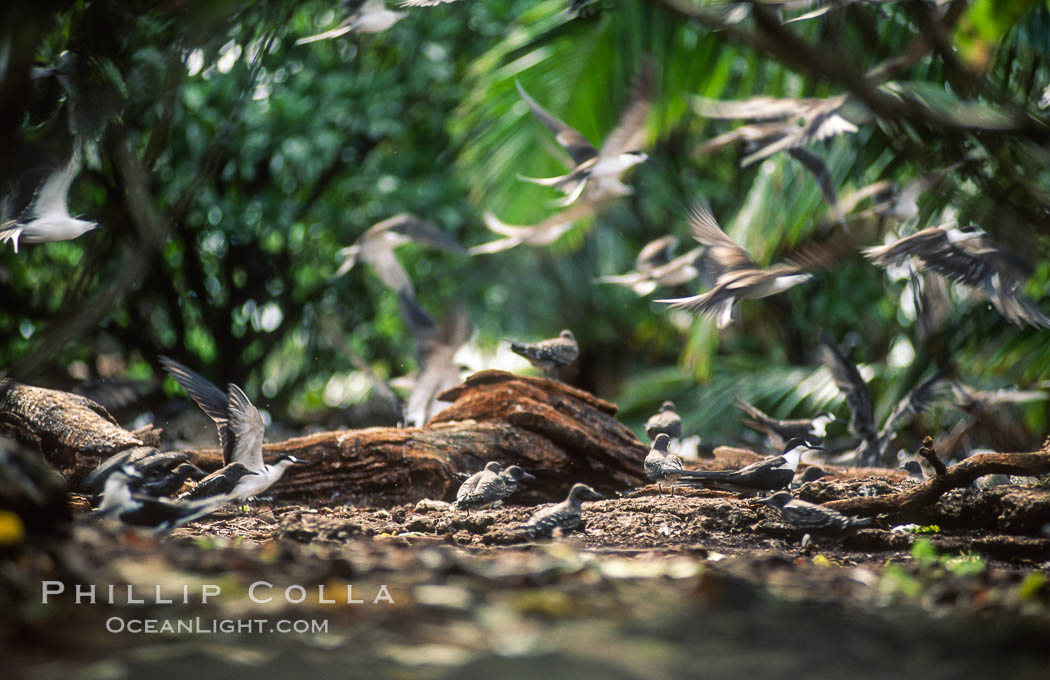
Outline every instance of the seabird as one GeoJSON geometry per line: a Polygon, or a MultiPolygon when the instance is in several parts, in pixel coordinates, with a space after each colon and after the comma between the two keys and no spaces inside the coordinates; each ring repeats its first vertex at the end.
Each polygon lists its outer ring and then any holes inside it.
{"type": "Polygon", "coordinates": [[[900,469],[905,469],[908,473],[908,481],[920,483],[926,481],[926,476],[919,462],[915,460],[909,460],[900,465],[900,469]]]}
{"type": "Polygon", "coordinates": [[[577,483],[571,489],[566,500],[554,505],[542,509],[533,514],[521,529],[533,537],[551,537],[555,531],[567,533],[578,527],[581,521],[582,502],[586,500],[599,500],[605,497],[585,484],[577,483]]]}
{"type": "Polygon", "coordinates": [[[825,411],[820,412],[810,419],[778,420],[768,415],[742,398],[737,397],[733,404],[752,419],[743,421],[745,425],[766,434],[772,447],[780,450],[789,439],[804,437],[813,438],[817,441],[823,440],[826,435],[826,426],[835,420],[835,416],[825,411]]]}
{"type": "Polygon", "coordinates": [[[571,331],[566,329],[561,331],[558,337],[549,339],[534,343],[525,343],[513,342],[510,347],[513,352],[525,358],[534,366],[538,367],[551,377],[557,379],[559,369],[572,363],[578,358],[579,352],[578,345],[571,331]]]}
{"type": "Polygon", "coordinates": [[[570,229],[577,220],[593,215],[597,209],[598,203],[588,198],[573,204],[565,210],[534,225],[508,225],[489,212],[484,213],[483,219],[489,230],[501,236],[502,238],[472,247],[467,251],[471,255],[491,254],[504,251],[522,245],[533,247],[545,246],[553,243],[570,229]]]}
{"type": "Polygon", "coordinates": [[[853,457],[857,465],[876,465],[881,459],[886,449],[906,420],[926,410],[932,403],[941,385],[941,374],[937,372],[919,383],[902,399],[898,402],[885,420],[881,429],[875,431],[874,408],[870,390],[853,361],[847,358],[826,334],[822,334],[821,341],[822,358],[839,390],[844,396],[851,413],[849,431],[862,440],[853,457]]]}
{"type": "Polygon", "coordinates": [[[651,105],[652,78],[647,67],[643,67],[632,84],[630,98],[616,126],[599,149],[594,147],[582,134],[551,114],[530,97],[520,83],[516,81],[518,92],[535,116],[554,134],[557,141],[570,156],[575,166],[567,175],[547,178],[534,178],[519,176],[523,180],[555,188],[567,195],[558,205],[566,206],[576,202],[591,181],[595,186],[595,193],[601,195],[623,195],[631,190],[620,181],[620,176],[628,169],[646,160],[648,155],[636,149],[642,145],[645,135],[645,121],[651,105]]]}
{"type": "Polygon", "coordinates": [[[808,531],[839,531],[854,527],[865,526],[871,524],[871,518],[861,518],[845,515],[829,508],[794,498],[786,491],[780,491],[759,502],[779,509],[784,520],[794,527],[808,531]]]}
{"type": "Polygon", "coordinates": [[[663,433],[667,434],[670,438],[679,439],[682,434],[682,419],[676,411],[676,407],[673,401],[667,400],[662,403],[657,413],[651,416],[647,421],[645,425],[645,430],[647,435],[651,440],[655,440],[659,434],[663,433]]]}
{"type": "Polygon", "coordinates": [[[720,330],[731,324],[735,314],[737,302],[742,299],[758,299],[782,292],[811,278],[799,264],[779,264],[763,268],[754,263],[747,252],[726,235],[706,206],[700,202],[693,206],[690,218],[693,234],[696,240],[707,247],[706,258],[716,272],[714,286],[703,294],[682,298],[656,300],[662,303],[713,319],[720,330]]]}
{"type": "MultiPolygon", "coordinates": [[[[662,481],[672,485],[676,482],[683,470],[683,464],[681,459],[668,451],[670,436],[666,433],[658,433],[655,438],[652,447],[644,461],[644,469],[647,479],[658,484],[658,492],[662,494],[662,481]]],[[[673,496],[673,485],[670,492],[673,496]]]]}
{"type": "Polygon", "coordinates": [[[414,292],[410,279],[393,252],[399,247],[412,241],[425,245],[465,255],[467,251],[457,242],[434,225],[410,214],[400,214],[382,221],[369,228],[354,244],[341,249],[338,253],[345,259],[335,274],[340,277],[361,261],[369,263],[383,282],[394,291],[414,296],[414,292]]]}
{"type": "Polygon", "coordinates": [[[74,218],[70,214],[68,208],[68,192],[73,181],[80,171],[81,163],[80,153],[78,149],[65,166],[52,172],[39,188],[32,202],[24,214],[26,219],[12,220],[0,224],[0,242],[11,241],[16,254],[19,250],[19,242],[30,243],[54,242],[74,239],[86,232],[100,227],[96,222],[74,218]]]}
{"type": "Polygon", "coordinates": [[[702,258],[703,248],[695,248],[677,257],[672,256],[678,240],[672,236],[664,236],[645,245],[636,258],[634,270],[622,275],[610,275],[597,278],[598,282],[625,286],[632,289],[639,296],[649,295],[658,287],[671,287],[687,283],[697,278],[701,274],[698,265],[702,258]]]}
{"type": "Polygon", "coordinates": [[[154,495],[166,495],[179,489],[187,478],[202,479],[206,474],[194,465],[188,463],[188,454],[184,452],[161,452],[148,447],[137,447],[114,454],[101,463],[81,481],[80,488],[89,493],[101,492],[110,474],[126,467],[133,469],[136,474],[130,482],[133,490],[154,495]]]}
{"type": "Polygon", "coordinates": [[[508,496],[516,491],[520,482],[524,480],[533,480],[536,478],[517,465],[512,465],[501,472],[500,475],[508,491],[508,496]]]}
{"type": "Polygon", "coordinates": [[[105,518],[114,518],[126,525],[147,528],[159,533],[171,530],[211,513],[233,500],[231,496],[223,495],[192,501],[175,501],[133,493],[130,486],[138,474],[133,468],[126,466],[108,475],[102,502],[93,515],[105,518]]]}
{"type": "Polygon", "coordinates": [[[822,468],[815,465],[810,465],[803,470],[801,474],[796,474],[790,486],[792,488],[799,487],[809,482],[825,477],[830,475],[822,468]]]}
{"type": "Polygon", "coordinates": [[[457,491],[456,500],[451,506],[455,509],[479,509],[493,505],[509,495],[504,478],[500,475],[503,471],[501,464],[495,461],[489,461],[481,471],[475,473],[462,483],[457,491]]]}
{"type": "Polygon", "coordinates": [[[947,279],[972,289],[990,301],[1003,317],[1018,327],[1026,323],[1039,328],[1050,328],[1050,318],[1021,294],[1030,274],[1030,268],[1016,256],[992,244],[981,230],[974,227],[960,229],[949,224],[927,228],[886,245],[866,248],[862,252],[875,264],[884,268],[901,264],[910,258],[917,260],[922,270],[929,270],[947,279]]]}
{"type": "Polygon", "coordinates": [[[335,27],[321,33],[298,39],[295,44],[300,45],[341,36],[352,31],[363,33],[378,33],[388,30],[403,17],[405,13],[388,10],[383,0],[366,0],[363,4],[345,0],[341,4],[347,12],[346,17],[335,27]],[[358,5],[356,9],[349,9],[354,5],[358,5]]]}
{"type": "Polygon", "coordinates": [[[735,471],[704,471],[688,470],[680,473],[679,478],[682,483],[695,486],[702,486],[707,482],[714,482],[752,489],[771,491],[787,488],[792,482],[802,456],[809,451],[822,450],[823,447],[802,438],[794,438],[786,443],[782,454],[759,461],[735,471]]]}
{"type": "MultiPolygon", "coordinates": [[[[282,455],[272,464],[266,464],[263,459],[262,449],[265,427],[261,414],[237,385],[229,383],[227,395],[204,377],[172,359],[161,355],[160,363],[198,405],[216,423],[225,466],[207,478],[209,488],[224,488],[231,480],[235,484],[228,492],[240,501],[260,494],[279,480],[289,466],[305,462],[291,455],[282,455]],[[239,468],[226,469],[234,464],[239,464],[254,474],[241,476],[239,468]]],[[[196,489],[187,496],[198,496],[196,489]]]]}
{"type": "Polygon", "coordinates": [[[414,379],[405,407],[406,423],[411,426],[422,427],[446,402],[437,401],[437,395],[460,383],[460,366],[455,363],[455,356],[461,346],[469,340],[473,330],[468,313],[463,306],[448,312],[440,325],[410,296],[399,292],[398,299],[405,325],[416,339],[416,353],[419,370],[414,379]]]}

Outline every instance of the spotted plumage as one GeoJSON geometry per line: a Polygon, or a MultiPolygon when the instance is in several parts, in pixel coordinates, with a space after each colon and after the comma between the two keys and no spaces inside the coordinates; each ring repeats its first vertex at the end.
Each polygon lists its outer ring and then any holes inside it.
{"type": "Polygon", "coordinates": [[[521,528],[523,532],[535,537],[551,537],[555,531],[568,532],[578,527],[581,522],[582,502],[586,500],[599,500],[605,498],[585,484],[574,484],[565,501],[542,509],[532,515],[525,525],[521,528]]]}
{"type": "Polygon", "coordinates": [[[784,520],[796,528],[808,531],[839,531],[858,526],[865,526],[871,523],[871,518],[861,518],[848,516],[826,507],[793,498],[789,492],[781,491],[760,502],[779,509],[784,520]]]}
{"type": "Polygon", "coordinates": [[[559,369],[572,363],[579,357],[578,345],[571,331],[566,329],[561,331],[558,337],[545,340],[535,343],[521,343],[515,342],[511,344],[511,351],[525,358],[531,363],[555,378],[559,369]]]}

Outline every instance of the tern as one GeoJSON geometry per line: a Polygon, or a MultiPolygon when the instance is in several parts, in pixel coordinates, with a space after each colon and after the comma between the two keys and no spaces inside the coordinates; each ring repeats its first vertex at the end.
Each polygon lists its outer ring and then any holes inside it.
{"type": "Polygon", "coordinates": [[[39,243],[54,242],[74,239],[87,232],[100,227],[96,222],[75,218],[70,215],[68,207],[68,192],[73,181],[79,173],[81,165],[80,154],[77,150],[65,166],[52,172],[39,188],[32,202],[25,212],[25,220],[13,220],[0,224],[0,242],[10,241],[16,254],[19,250],[19,243],[39,243]]]}

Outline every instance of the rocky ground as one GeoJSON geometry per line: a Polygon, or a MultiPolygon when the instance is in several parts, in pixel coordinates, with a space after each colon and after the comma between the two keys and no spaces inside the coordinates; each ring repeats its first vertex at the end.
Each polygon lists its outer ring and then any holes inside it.
{"type": "MultiPolygon", "coordinates": [[[[817,536],[803,549],[802,533],[783,523],[776,511],[730,492],[678,490],[673,497],[649,488],[585,505],[585,528],[571,535],[533,543],[510,530],[535,510],[516,505],[468,514],[426,502],[389,508],[282,504],[222,513],[159,538],[110,527],[79,514],[71,539],[52,546],[26,546],[4,571],[6,622],[3,632],[20,674],[34,678],[216,677],[242,673],[268,677],[332,672],[341,677],[482,677],[485,672],[520,678],[581,677],[633,678],[734,677],[752,671],[776,677],[886,676],[959,678],[1006,670],[1010,678],[1045,678],[1050,656],[1050,537],[1011,529],[1009,507],[1050,504],[1050,491],[1012,487],[953,490],[928,511],[928,523],[904,532],[883,521],[839,536],[817,536]],[[130,621],[197,621],[207,630],[221,620],[261,620],[260,630],[249,633],[110,633],[130,621]],[[98,585],[98,604],[76,604],[68,591],[41,604],[41,580],[98,585]],[[283,634],[269,631],[281,621],[324,623],[326,631],[283,634]],[[975,517],[985,514],[987,530],[955,529],[960,514],[975,517]],[[208,584],[222,591],[202,605],[201,589],[208,584]],[[109,583],[118,584],[114,605],[102,604],[109,583]],[[125,604],[127,583],[146,604],[125,604]],[[156,585],[174,604],[156,603],[156,585]]],[[[799,494],[817,500],[898,491],[898,478],[868,477],[810,482],[799,494]]]]}

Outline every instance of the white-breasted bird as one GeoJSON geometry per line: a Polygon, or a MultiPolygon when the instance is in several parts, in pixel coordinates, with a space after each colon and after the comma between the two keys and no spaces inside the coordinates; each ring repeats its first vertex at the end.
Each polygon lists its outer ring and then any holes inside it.
{"type": "Polygon", "coordinates": [[[972,227],[962,229],[950,224],[927,228],[886,245],[862,249],[863,254],[875,264],[884,268],[903,263],[910,258],[918,261],[919,267],[974,290],[988,300],[1003,317],[1018,327],[1027,324],[1040,328],[1050,328],[1050,318],[1035,304],[1023,296],[1022,290],[1032,271],[1021,259],[991,243],[982,230],[972,227]]]}
{"type": "Polygon", "coordinates": [[[811,451],[824,448],[803,438],[795,438],[785,443],[783,454],[761,460],[737,470],[727,471],[708,471],[686,470],[679,474],[679,482],[693,486],[702,486],[708,482],[713,482],[751,489],[773,491],[786,488],[791,484],[802,456],[811,451]]]}
{"type": "Polygon", "coordinates": [[[835,421],[835,416],[827,411],[821,411],[812,418],[806,419],[779,420],[770,416],[738,396],[734,401],[734,405],[748,415],[752,419],[742,421],[745,425],[766,434],[772,447],[780,450],[789,439],[801,437],[824,440],[827,425],[835,421]]]}
{"type": "Polygon", "coordinates": [[[658,493],[662,493],[662,483],[667,483],[672,486],[671,494],[673,495],[673,486],[683,471],[683,464],[681,458],[669,452],[668,448],[670,441],[669,435],[665,433],[658,433],[655,438],[651,448],[644,461],[643,466],[647,479],[658,484],[658,493]]]}
{"type": "Polygon", "coordinates": [[[345,18],[335,27],[323,32],[296,40],[295,44],[300,45],[341,36],[349,32],[368,33],[378,33],[388,30],[403,17],[405,13],[389,10],[385,5],[384,0],[366,0],[362,3],[357,3],[345,1],[341,3],[346,13],[345,18]]]}
{"type": "Polygon", "coordinates": [[[720,330],[729,325],[734,318],[737,302],[742,299],[757,299],[777,294],[812,278],[800,264],[783,263],[763,268],[753,262],[748,253],[731,239],[721,228],[705,204],[698,203],[693,206],[690,217],[693,235],[696,240],[707,247],[706,262],[715,272],[715,283],[707,292],[692,297],[656,300],[672,307],[711,318],[720,330]]]}
{"type": "Polygon", "coordinates": [[[649,67],[643,66],[633,81],[629,100],[616,126],[599,148],[594,147],[582,134],[551,114],[529,96],[520,83],[516,83],[520,95],[535,116],[554,134],[557,141],[569,155],[575,165],[566,175],[544,178],[518,177],[523,180],[555,188],[567,196],[557,204],[564,206],[574,203],[589,185],[593,185],[592,193],[601,196],[616,196],[630,193],[630,189],[620,179],[624,172],[647,159],[647,155],[639,150],[645,138],[645,122],[651,106],[652,90],[652,79],[649,67]]]}
{"type": "Polygon", "coordinates": [[[70,215],[68,207],[68,192],[73,181],[80,171],[81,159],[79,150],[74,152],[70,160],[66,165],[51,172],[39,188],[30,205],[19,219],[0,224],[0,242],[10,241],[16,254],[19,250],[19,243],[39,243],[54,242],[74,239],[87,232],[100,227],[96,222],[75,218],[70,215]]]}
{"type": "Polygon", "coordinates": [[[397,293],[403,292],[414,296],[414,289],[408,276],[394,252],[397,248],[410,242],[414,242],[452,252],[466,255],[466,250],[457,242],[434,225],[413,215],[405,213],[384,220],[372,226],[352,245],[343,248],[338,252],[344,259],[335,276],[342,276],[360,261],[369,263],[383,282],[397,293]]]}
{"type": "Polygon", "coordinates": [[[685,284],[697,278],[700,274],[699,264],[703,254],[703,248],[695,248],[677,257],[672,256],[678,240],[675,236],[665,236],[652,241],[644,246],[636,257],[634,270],[621,275],[609,275],[598,278],[598,282],[625,286],[631,288],[638,296],[645,296],[653,292],[658,287],[671,287],[685,284]]]}
{"type": "Polygon", "coordinates": [[[539,368],[557,380],[559,369],[574,362],[579,357],[579,348],[574,336],[570,330],[564,328],[557,337],[534,343],[526,343],[512,342],[511,351],[525,358],[533,365],[539,368]]]}
{"type": "Polygon", "coordinates": [[[99,507],[93,514],[100,517],[117,519],[125,525],[149,529],[158,533],[172,530],[182,525],[210,514],[224,505],[234,500],[232,495],[220,495],[198,500],[186,501],[175,501],[134,493],[131,486],[140,473],[127,466],[114,472],[107,477],[102,501],[99,507]]]}
{"type": "MultiPolygon", "coordinates": [[[[159,362],[216,425],[223,454],[224,467],[203,480],[208,483],[202,493],[209,489],[222,489],[232,483],[229,493],[238,499],[245,500],[268,489],[283,476],[288,467],[306,462],[287,454],[282,455],[270,465],[264,462],[262,450],[265,428],[261,414],[238,385],[229,383],[225,394],[204,377],[173,359],[161,356],[159,362]],[[245,474],[233,464],[241,464],[250,474],[245,474]]],[[[197,492],[188,492],[187,497],[195,497],[197,492]]]]}
{"type": "Polygon", "coordinates": [[[594,215],[599,203],[590,199],[584,199],[575,203],[562,211],[533,225],[511,225],[503,222],[490,212],[484,214],[483,219],[488,229],[502,237],[501,238],[471,247],[468,251],[470,255],[491,254],[504,251],[522,245],[533,247],[539,247],[552,244],[572,228],[576,221],[594,215]]]}

